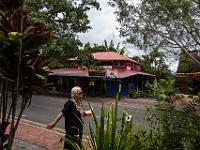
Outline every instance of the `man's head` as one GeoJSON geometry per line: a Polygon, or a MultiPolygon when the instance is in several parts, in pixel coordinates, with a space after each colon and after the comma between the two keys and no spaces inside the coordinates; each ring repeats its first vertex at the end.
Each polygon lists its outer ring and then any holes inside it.
{"type": "Polygon", "coordinates": [[[76,100],[81,100],[83,96],[83,94],[82,89],[78,86],[76,86],[72,88],[71,91],[71,97],[76,100]]]}

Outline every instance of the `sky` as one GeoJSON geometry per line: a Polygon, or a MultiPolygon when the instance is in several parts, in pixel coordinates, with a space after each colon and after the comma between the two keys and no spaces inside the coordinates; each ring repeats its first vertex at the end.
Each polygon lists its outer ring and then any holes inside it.
{"type": "MultiPolygon", "coordinates": [[[[140,56],[145,53],[141,50],[140,50],[131,44],[125,44],[122,42],[126,39],[119,36],[119,31],[115,28],[120,27],[120,26],[116,20],[116,17],[114,13],[115,8],[113,8],[107,4],[107,0],[99,0],[101,11],[98,11],[94,9],[91,9],[88,13],[89,18],[90,22],[90,26],[93,28],[87,31],[89,32],[78,34],[79,38],[84,44],[88,42],[91,44],[97,44],[102,45],[104,42],[105,39],[108,43],[108,45],[110,41],[113,40],[115,45],[117,45],[120,41],[120,47],[126,47],[126,48],[128,51],[127,55],[130,56],[140,56]]],[[[170,69],[174,71],[176,71],[178,63],[179,62],[176,62],[171,65],[170,64],[170,69]]],[[[138,0],[134,0],[136,1],[138,0]]]]}
{"type": "Polygon", "coordinates": [[[126,47],[129,52],[128,55],[131,56],[140,56],[144,53],[140,50],[137,50],[137,48],[130,44],[125,44],[122,42],[126,40],[124,38],[120,38],[118,30],[116,28],[120,26],[116,20],[116,17],[114,13],[114,8],[113,8],[107,4],[107,0],[99,0],[100,5],[101,9],[100,11],[93,9],[88,12],[89,19],[90,21],[90,25],[92,28],[86,33],[82,33],[78,34],[78,35],[80,39],[84,44],[88,42],[89,42],[92,44],[98,44],[100,45],[104,43],[104,41],[105,39],[108,43],[109,44],[111,40],[113,40],[115,45],[117,45],[120,41],[120,47],[126,47]]]}

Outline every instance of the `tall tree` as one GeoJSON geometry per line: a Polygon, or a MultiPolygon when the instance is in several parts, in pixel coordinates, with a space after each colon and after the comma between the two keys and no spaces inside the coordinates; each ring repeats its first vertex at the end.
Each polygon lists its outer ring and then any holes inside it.
{"type": "Polygon", "coordinates": [[[187,52],[191,50],[195,50],[200,48],[200,8],[200,2],[197,0],[178,0],[174,1],[170,0],[142,0],[135,4],[133,2],[124,0],[110,0],[110,6],[116,6],[116,14],[118,18],[118,21],[121,25],[120,32],[122,36],[127,37],[127,41],[143,49],[148,50],[152,50],[159,47],[169,53],[167,54],[177,54],[182,48],[187,52]]]}
{"type": "MultiPolygon", "coordinates": [[[[51,43],[48,43],[48,47],[42,52],[51,57],[54,61],[51,62],[57,62],[56,65],[60,65],[61,66],[64,64],[66,57],[72,57],[76,55],[77,55],[78,47],[82,45],[80,41],[77,37],[77,33],[81,32],[85,32],[92,27],[89,26],[89,21],[87,13],[91,8],[94,8],[99,9],[99,3],[95,0],[61,0],[57,1],[53,0],[26,0],[27,4],[30,5],[33,11],[31,12],[30,17],[31,18],[38,21],[38,20],[43,22],[47,25],[47,29],[53,32],[55,36],[54,37],[51,43]]],[[[54,65],[56,64],[52,64],[52,66],[54,65]]]]}
{"type": "Polygon", "coordinates": [[[142,55],[142,59],[141,57],[140,61],[142,64],[142,69],[144,72],[148,72],[154,74],[158,77],[160,78],[164,78],[170,75],[171,71],[170,72],[169,67],[166,63],[166,59],[165,61],[166,56],[165,56],[164,52],[159,52],[158,49],[152,49],[154,50],[149,53],[144,54],[146,55],[142,55]]]}
{"type": "Polygon", "coordinates": [[[107,40],[104,40],[102,45],[96,44],[95,43],[93,47],[89,44],[91,43],[86,43],[84,46],[83,50],[86,51],[90,52],[88,53],[99,52],[114,51],[120,53],[122,55],[126,55],[128,52],[126,48],[125,47],[121,47],[120,44],[120,42],[118,43],[116,47],[115,48],[114,41],[112,40],[110,40],[109,44],[107,40]]]}

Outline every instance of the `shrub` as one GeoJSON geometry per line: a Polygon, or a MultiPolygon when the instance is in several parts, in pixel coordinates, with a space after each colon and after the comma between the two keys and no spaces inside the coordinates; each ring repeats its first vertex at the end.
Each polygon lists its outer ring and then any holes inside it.
{"type": "Polygon", "coordinates": [[[142,91],[138,90],[132,90],[128,92],[128,96],[131,98],[145,97],[148,97],[148,94],[146,94],[142,91]]]}
{"type": "Polygon", "coordinates": [[[162,101],[162,100],[166,101],[170,99],[167,98],[172,95],[174,95],[175,90],[174,89],[174,80],[173,80],[169,78],[167,79],[160,79],[159,81],[155,80],[154,79],[154,83],[149,85],[150,89],[151,89],[151,93],[152,97],[156,98],[158,101],[162,101]]]}
{"type": "MultiPolygon", "coordinates": [[[[95,124],[95,129],[93,129],[91,125],[89,126],[90,134],[89,132],[90,137],[91,147],[93,150],[109,150],[107,149],[113,150],[117,150],[115,149],[122,150],[128,150],[132,149],[133,144],[132,139],[132,120],[131,118],[129,122],[126,121],[127,112],[124,111],[122,115],[121,122],[121,126],[119,131],[117,131],[117,124],[118,120],[117,116],[118,108],[118,98],[116,98],[115,105],[115,107],[114,108],[112,104],[109,108],[108,114],[105,109],[105,108],[104,104],[103,106],[102,104],[100,121],[98,121],[96,116],[94,112],[92,112],[95,124]],[[105,121],[105,118],[107,118],[107,121],[105,121]]],[[[92,107],[90,105],[91,111],[92,109],[92,107]]]]}

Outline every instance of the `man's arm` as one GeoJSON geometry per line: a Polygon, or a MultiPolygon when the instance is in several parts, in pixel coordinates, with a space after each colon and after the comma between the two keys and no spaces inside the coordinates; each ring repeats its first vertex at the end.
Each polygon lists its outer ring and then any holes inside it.
{"type": "Polygon", "coordinates": [[[48,124],[46,128],[49,129],[55,128],[54,127],[62,117],[63,115],[63,113],[61,111],[54,119],[50,124],[48,124]]]}

